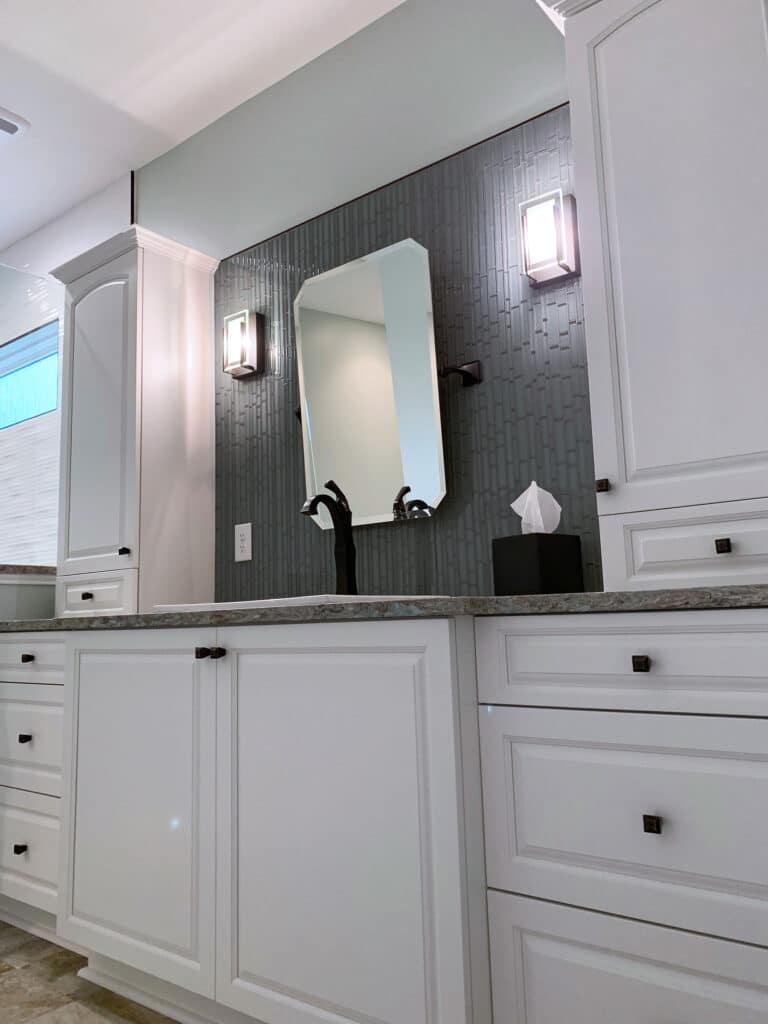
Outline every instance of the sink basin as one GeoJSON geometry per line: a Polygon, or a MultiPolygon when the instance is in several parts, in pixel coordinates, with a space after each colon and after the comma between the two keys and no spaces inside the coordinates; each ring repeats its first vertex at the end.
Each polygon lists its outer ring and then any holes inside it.
{"type": "Polygon", "coordinates": [[[243,601],[169,605],[159,605],[153,610],[160,613],[179,612],[232,611],[276,607],[349,603],[404,601],[434,599],[434,595],[346,595],[323,594],[296,597],[243,601]]]}

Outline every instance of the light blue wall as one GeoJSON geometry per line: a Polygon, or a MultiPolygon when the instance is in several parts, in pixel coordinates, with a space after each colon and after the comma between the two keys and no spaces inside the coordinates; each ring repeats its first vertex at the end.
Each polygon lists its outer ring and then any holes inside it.
{"type": "Polygon", "coordinates": [[[532,0],[408,0],[403,5],[140,170],[138,177],[138,223],[219,258],[232,254],[557,105],[567,98],[563,39],[532,0]]]}

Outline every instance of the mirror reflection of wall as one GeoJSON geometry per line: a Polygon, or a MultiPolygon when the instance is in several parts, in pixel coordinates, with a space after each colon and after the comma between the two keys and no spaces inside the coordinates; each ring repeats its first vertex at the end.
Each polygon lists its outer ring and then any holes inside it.
{"type": "Polygon", "coordinates": [[[0,265],[0,564],[25,565],[56,565],[59,465],[59,399],[60,327],[63,309],[63,287],[57,282],[32,276],[0,265]]]}
{"type": "MultiPolygon", "coordinates": [[[[349,498],[355,525],[392,521],[392,502],[402,486],[409,485],[413,494],[435,508],[446,493],[435,357],[428,255],[424,248],[409,239],[306,281],[296,300],[295,307],[308,497],[318,492],[329,478],[335,480],[349,498]]],[[[324,528],[331,526],[327,513],[316,517],[324,528]]]]}

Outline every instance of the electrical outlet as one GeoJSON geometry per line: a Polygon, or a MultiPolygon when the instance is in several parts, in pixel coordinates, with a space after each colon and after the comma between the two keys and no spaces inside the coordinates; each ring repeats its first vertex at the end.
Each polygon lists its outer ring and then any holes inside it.
{"type": "Polygon", "coordinates": [[[235,524],[235,562],[250,561],[252,558],[252,523],[235,524]]]}

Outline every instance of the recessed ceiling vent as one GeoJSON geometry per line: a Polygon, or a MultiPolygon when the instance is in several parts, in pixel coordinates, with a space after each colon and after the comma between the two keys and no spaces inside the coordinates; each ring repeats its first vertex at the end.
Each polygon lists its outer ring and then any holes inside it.
{"type": "Polygon", "coordinates": [[[0,142],[8,140],[12,138],[19,138],[30,127],[29,122],[20,116],[4,108],[0,107],[0,142]]]}

